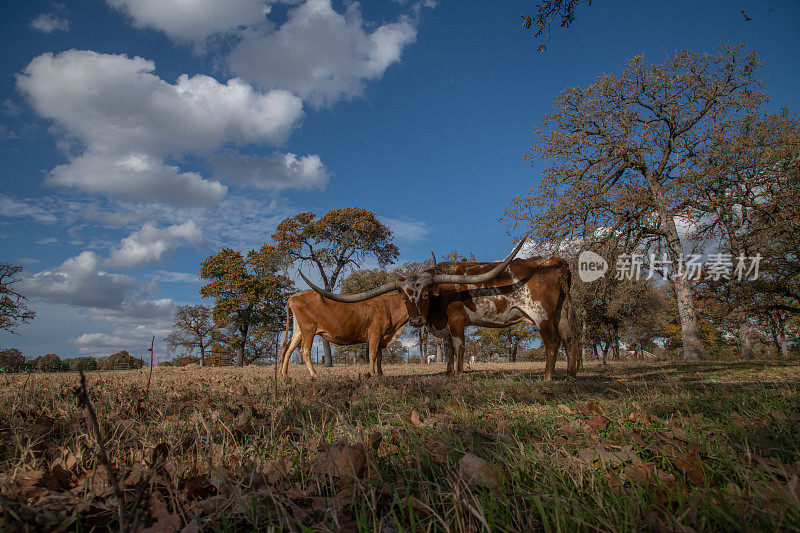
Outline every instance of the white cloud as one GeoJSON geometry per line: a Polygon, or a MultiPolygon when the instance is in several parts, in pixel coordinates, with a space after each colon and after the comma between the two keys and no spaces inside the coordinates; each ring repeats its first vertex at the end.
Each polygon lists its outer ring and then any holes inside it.
{"type": "Polygon", "coordinates": [[[68,31],[69,27],[69,20],[55,13],[42,13],[32,20],[30,24],[31,27],[44,33],[49,34],[58,31],[68,31]]]}
{"type": "Polygon", "coordinates": [[[391,229],[395,238],[400,241],[409,242],[416,242],[424,240],[427,236],[429,231],[428,225],[424,222],[403,217],[397,218],[381,216],[379,220],[391,229]]]}
{"type": "Polygon", "coordinates": [[[177,166],[164,164],[159,158],[143,153],[132,153],[122,156],[110,156],[91,153],[86,153],[65,164],[56,166],[50,173],[48,181],[53,184],[78,188],[88,192],[95,192],[124,197],[133,200],[157,200],[186,205],[213,205],[222,200],[227,192],[227,187],[218,182],[205,179],[196,172],[181,172],[177,166]]]}
{"type": "Polygon", "coordinates": [[[188,243],[196,245],[203,241],[203,232],[194,221],[191,220],[179,225],[174,225],[159,229],[153,224],[149,222],[144,224],[140,230],[122,239],[119,247],[113,249],[105,265],[110,267],[123,268],[137,268],[149,263],[159,262],[165,259],[176,249],[184,243],[188,243]]]}
{"type": "Polygon", "coordinates": [[[178,158],[188,154],[208,152],[232,145],[237,146],[253,143],[279,144],[285,140],[302,116],[302,101],[284,89],[259,93],[242,80],[234,78],[223,84],[206,75],[181,75],[173,85],[154,75],[155,63],[144,58],[76,50],[70,50],[59,54],[46,53],[35,58],[17,77],[17,86],[41,116],[54,120],[66,131],[65,138],[79,140],[78,155],[70,154],[70,162],[52,169],[49,180],[53,183],[135,199],[150,199],[194,205],[212,204],[220,201],[227,191],[223,185],[164,162],[167,157],[178,158]]]}
{"type": "Polygon", "coordinates": [[[37,222],[47,224],[51,224],[57,221],[57,217],[49,211],[37,205],[35,201],[30,199],[22,200],[16,200],[0,193],[0,216],[9,217],[17,217],[30,218],[37,222]]]}
{"type": "Polygon", "coordinates": [[[157,29],[175,40],[194,41],[201,40],[215,33],[228,32],[244,25],[256,24],[264,19],[268,10],[263,0],[195,0],[191,1],[181,0],[107,0],[111,6],[124,12],[137,27],[157,29]]]}
{"type": "Polygon", "coordinates": [[[258,188],[277,190],[290,187],[297,188],[323,188],[327,185],[330,175],[318,155],[298,156],[292,153],[274,154],[270,157],[240,156],[234,153],[226,152],[214,158],[213,162],[215,178],[232,185],[251,186],[258,188]]]}
{"type": "Polygon", "coordinates": [[[379,79],[390,65],[399,61],[404,47],[416,40],[417,26],[410,18],[402,17],[396,22],[384,24],[370,32],[362,19],[358,3],[350,3],[343,15],[332,9],[330,0],[309,0],[289,12],[287,21],[276,30],[270,25],[265,24],[245,30],[242,39],[227,59],[231,69],[239,76],[261,87],[290,89],[317,107],[329,105],[341,99],[354,97],[361,93],[367,80],[379,79]]]}
{"type": "Polygon", "coordinates": [[[33,300],[50,304],[63,304],[78,308],[90,321],[123,324],[139,323],[156,320],[166,320],[173,312],[176,305],[174,301],[168,298],[153,299],[149,296],[157,290],[155,282],[142,282],[126,275],[108,272],[103,269],[105,261],[92,251],[85,251],[76,256],[69,258],[59,265],[24,277],[22,287],[25,294],[33,300]]]}
{"type": "Polygon", "coordinates": [[[140,286],[136,280],[128,276],[106,272],[101,269],[102,259],[91,251],[84,251],[77,256],[67,259],[61,265],[24,277],[24,293],[31,298],[37,298],[50,303],[62,303],[82,307],[120,308],[128,293],[140,286]]]}
{"type": "Polygon", "coordinates": [[[156,274],[156,280],[174,283],[199,284],[205,283],[199,276],[197,273],[190,273],[160,270],[156,274]]]}
{"type": "Polygon", "coordinates": [[[143,324],[118,326],[110,333],[99,332],[85,333],[69,341],[78,348],[80,353],[98,356],[104,356],[124,350],[136,356],[141,356],[149,361],[148,349],[153,335],[155,335],[157,345],[169,331],[168,323],[159,321],[149,324],[143,324]]]}

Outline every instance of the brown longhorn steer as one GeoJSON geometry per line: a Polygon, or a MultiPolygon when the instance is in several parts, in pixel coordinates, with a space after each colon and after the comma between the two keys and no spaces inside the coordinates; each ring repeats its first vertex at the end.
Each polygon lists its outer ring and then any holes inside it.
{"type": "Polygon", "coordinates": [[[567,262],[557,257],[547,258],[513,259],[523,244],[524,238],[502,263],[453,262],[440,264],[417,275],[405,276],[370,291],[354,295],[336,295],[316,287],[303,277],[313,289],[328,298],[343,302],[355,302],[367,300],[389,291],[399,290],[407,307],[411,325],[416,327],[425,326],[437,337],[443,338],[448,359],[447,372],[452,373],[455,358],[457,375],[463,371],[464,331],[467,326],[500,328],[523,322],[536,325],[541,334],[546,353],[545,380],[551,380],[559,347],[563,341],[567,353],[568,373],[573,376],[577,370],[578,342],[574,339],[570,321],[571,308],[570,289],[571,274],[567,262]]]}
{"type": "Polygon", "coordinates": [[[283,377],[287,377],[290,354],[300,345],[303,359],[312,377],[317,375],[310,359],[310,353],[314,336],[318,335],[338,346],[365,343],[369,345],[370,374],[382,375],[381,361],[382,351],[398,338],[408,320],[408,313],[402,297],[398,293],[386,294],[358,303],[342,303],[324,298],[312,290],[292,294],[287,303],[286,337],[281,352],[281,369],[283,377]],[[293,313],[293,333],[289,340],[289,310],[293,313]]]}

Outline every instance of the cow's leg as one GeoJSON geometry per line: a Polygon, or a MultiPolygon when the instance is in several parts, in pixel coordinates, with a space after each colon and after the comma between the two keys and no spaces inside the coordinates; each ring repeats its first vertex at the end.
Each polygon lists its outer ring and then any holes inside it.
{"type": "Polygon", "coordinates": [[[540,327],[540,332],[545,349],[546,362],[544,380],[548,381],[552,380],[557,355],[560,343],[559,335],[556,327],[551,320],[546,320],[541,322],[540,327]]]}
{"type": "Polygon", "coordinates": [[[453,373],[454,357],[455,352],[453,343],[453,339],[449,334],[442,338],[444,344],[445,352],[445,356],[447,360],[446,374],[450,375],[453,373]]]}
{"type": "Polygon", "coordinates": [[[463,373],[463,361],[465,345],[463,333],[461,331],[461,335],[455,334],[453,335],[452,339],[454,351],[456,358],[456,367],[455,372],[457,376],[463,373]]]}
{"type": "Polygon", "coordinates": [[[284,351],[282,352],[281,367],[281,372],[283,377],[286,378],[288,374],[288,366],[290,358],[295,349],[301,344],[302,336],[299,328],[295,325],[292,336],[288,344],[284,347],[284,351]]]}
{"type": "Polygon", "coordinates": [[[314,336],[312,331],[307,334],[303,334],[302,337],[303,337],[301,349],[301,354],[308,370],[312,378],[317,378],[317,373],[311,361],[311,350],[313,346],[313,342],[314,336]]]}
{"type": "Polygon", "coordinates": [[[460,375],[463,371],[463,360],[465,344],[464,340],[465,328],[463,317],[456,315],[448,319],[448,329],[456,364],[455,371],[455,375],[460,375]]]}
{"type": "Polygon", "coordinates": [[[379,344],[376,359],[377,373],[379,376],[383,376],[382,365],[382,358],[383,348],[379,344]]]}
{"type": "Polygon", "coordinates": [[[369,371],[371,375],[379,375],[376,367],[376,361],[380,350],[379,345],[379,339],[370,339],[368,345],[369,371]]]}
{"type": "Polygon", "coordinates": [[[580,348],[578,345],[574,345],[572,328],[569,319],[571,303],[567,298],[561,307],[558,319],[558,335],[565,349],[567,360],[567,372],[569,377],[576,377],[580,362],[579,358],[581,357],[580,348]]]}

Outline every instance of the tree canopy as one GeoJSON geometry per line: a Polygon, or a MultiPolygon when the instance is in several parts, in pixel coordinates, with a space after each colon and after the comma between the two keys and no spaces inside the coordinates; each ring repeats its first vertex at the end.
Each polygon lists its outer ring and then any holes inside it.
{"type": "Polygon", "coordinates": [[[196,351],[199,353],[199,360],[200,366],[205,366],[205,350],[215,341],[220,339],[221,334],[217,325],[213,319],[211,308],[205,305],[179,306],[175,313],[173,325],[173,330],[164,339],[167,345],[167,350],[173,353],[177,351],[182,355],[190,355],[196,351]]]}
{"type": "MultiPolygon", "coordinates": [[[[684,270],[683,243],[676,223],[691,219],[699,180],[697,170],[706,152],[719,141],[736,135],[737,125],[755,113],[766,100],[759,75],[762,59],[742,45],[721,44],[719,48],[706,54],[685,50],[676,52],[657,64],[649,64],[642,55],[632,58],[620,74],[603,74],[586,88],[574,87],[563,90],[554,103],[554,110],[534,132],[534,142],[527,159],[548,161],[540,186],[513,198],[504,217],[513,225],[531,226],[535,240],[555,247],[568,240],[589,242],[613,235],[624,235],[633,246],[646,250],[667,251],[673,274],[684,270]]],[[[681,323],[684,358],[688,360],[705,358],[690,282],[685,276],[676,275],[673,282],[681,323]]]]}
{"type": "Polygon", "coordinates": [[[0,262],[0,330],[5,330],[14,334],[18,325],[27,324],[35,318],[36,313],[30,310],[25,303],[26,298],[12,286],[16,284],[21,280],[18,276],[23,271],[23,267],[14,265],[4,262],[0,262]]]}
{"type": "Polygon", "coordinates": [[[203,297],[216,299],[212,315],[217,326],[230,330],[229,343],[236,348],[239,367],[244,365],[246,347],[251,329],[260,325],[280,329],[283,323],[286,301],[293,287],[293,282],[288,278],[277,273],[285,261],[285,254],[274,246],[264,245],[261,249],[248,251],[246,257],[240,252],[227,248],[204,260],[201,266],[201,278],[209,280],[208,284],[201,288],[200,293],[203,297]]]}

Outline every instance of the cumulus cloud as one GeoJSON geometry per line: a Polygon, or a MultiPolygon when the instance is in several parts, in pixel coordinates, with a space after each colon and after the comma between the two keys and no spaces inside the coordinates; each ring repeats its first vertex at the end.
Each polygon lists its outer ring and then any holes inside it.
{"type": "Polygon", "coordinates": [[[30,297],[37,298],[50,303],[62,303],[82,307],[120,308],[128,294],[140,285],[136,280],[128,276],[106,272],[102,268],[103,259],[91,251],[85,251],[76,256],[69,258],[59,265],[28,276],[24,280],[25,294],[30,297]]]}
{"type": "Polygon", "coordinates": [[[47,34],[57,31],[68,31],[69,27],[69,20],[66,18],[55,13],[43,13],[31,20],[30,24],[31,28],[35,29],[47,34]]]}
{"type": "Polygon", "coordinates": [[[167,322],[155,322],[150,324],[140,324],[132,326],[118,326],[110,333],[101,332],[85,333],[69,341],[78,348],[81,354],[100,356],[108,355],[122,350],[126,350],[133,355],[144,355],[154,334],[159,342],[169,331],[167,322]]]}
{"type": "Polygon", "coordinates": [[[152,199],[185,205],[214,205],[223,199],[227,192],[227,187],[219,182],[205,179],[196,172],[181,172],[177,166],[165,164],[161,159],[144,153],[134,153],[110,156],[93,153],[86,153],[65,164],[56,166],[50,173],[48,181],[53,184],[78,188],[88,192],[95,192],[124,197],[128,199],[145,201],[152,199]]]}
{"type": "Polygon", "coordinates": [[[212,204],[221,201],[227,188],[194,172],[184,172],[164,161],[169,157],[178,158],[187,154],[209,152],[226,146],[259,143],[279,144],[285,140],[302,116],[302,101],[286,90],[255,91],[247,82],[234,78],[223,84],[206,75],[181,75],[173,85],[155,75],[155,62],[143,58],[76,50],[70,50],[58,54],[46,53],[34,58],[17,78],[17,86],[41,116],[55,121],[64,129],[68,137],[79,141],[79,155],[70,155],[70,162],[53,169],[49,178],[52,183],[134,199],[149,199],[194,205],[212,204]]]}
{"type": "Polygon", "coordinates": [[[184,243],[188,243],[196,245],[203,241],[203,232],[194,221],[191,220],[179,225],[174,225],[163,228],[158,228],[152,223],[145,223],[141,229],[122,239],[119,247],[112,250],[108,259],[104,264],[109,267],[124,268],[138,268],[150,263],[159,262],[165,259],[176,249],[184,243]]]}
{"type": "Polygon", "coordinates": [[[76,256],[69,258],[59,265],[24,277],[23,282],[24,293],[33,300],[50,304],[62,304],[78,308],[90,321],[120,324],[151,322],[155,320],[167,320],[174,311],[176,304],[171,298],[158,298],[154,299],[149,296],[157,290],[155,282],[142,282],[130,276],[109,272],[104,269],[105,260],[92,251],[85,251],[76,256]]]}
{"type": "Polygon", "coordinates": [[[328,182],[330,175],[318,155],[298,156],[292,153],[274,154],[270,157],[242,156],[230,152],[226,152],[214,158],[213,163],[215,177],[228,184],[242,186],[251,186],[256,188],[278,190],[290,187],[297,188],[324,188],[328,182]]]}
{"type": "Polygon", "coordinates": [[[264,88],[282,88],[291,90],[317,107],[325,106],[344,98],[350,98],[361,94],[366,81],[380,78],[389,66],[399,61],[404,47],[416,40],[417,26],[410,18],[402,17],[397,21],[384,24],[370,31],[365,26],[358,3],[350,3],[344,14],[336,13],[329,0],[309,0],[289,12],[287,21],[276,30],[272,25],[266,24],[244,30],[242,39],[228,57],[228,65],[237,75],[264,88]]]}
{"type": "Polygon", "coordinates": [[[136,27],[153,29],[161,31],[175,40],[193,41],[202,40],[215,33],[228,32],[241,26],[255,24],[264,19],[269,9],[262,0],[196,0],[189,2],[182,0],[108,0],[109,5],[125,13],[136,27]]]}

